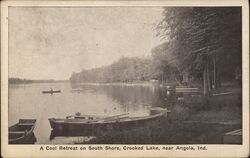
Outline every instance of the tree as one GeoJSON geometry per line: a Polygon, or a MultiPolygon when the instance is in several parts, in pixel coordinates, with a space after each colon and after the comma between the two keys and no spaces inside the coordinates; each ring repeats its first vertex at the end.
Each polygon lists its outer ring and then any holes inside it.
{"type": "MultiPolygon", "coordinates": [[[[204,95],[208,97],[213,88],[216,88],[218,84],[217,82],[219,79],[218,74],[224,75],[224,79],[231,79],[235,68],[241,64],[241,8],[237,7],[172,7],[170,8],[165,8],[163,14],[164,17],[161,22],[157,25],[156,29],[158,30],[158,36],[167,41],[166,44],[168,45],[163,52],[170,54],[171,58],[174,60],[172,65],[176,66],[181,73],[185,72],[196,78],[203,78],[204,95]]],[[[171,61],[167,55],[167,60],[171,61]]]]}

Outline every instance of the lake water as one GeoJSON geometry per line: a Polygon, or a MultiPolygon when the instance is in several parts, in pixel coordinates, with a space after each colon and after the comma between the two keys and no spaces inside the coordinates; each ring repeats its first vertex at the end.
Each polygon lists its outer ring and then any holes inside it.
{"type": "Polygon", "coordinates": [[[92,84],[72,85],[69,83],[37,83],[33,84],[9,85],[9,126],[13,125],[21,118],[32,118],[37,119],[36,126],[34,132],[37,140],[36,144],[51,144],[74,143],[78,141],[82,141],[84,137],[58,137],[50,140],[51,128],[49,124],[48,118],[64,118],[77,112],[84,114],[108,115],[110,116],[127,112],[129,112],[131,116],[143,116],[149,114],[149,107],[154,106],[168,107],[167,94],[165,90],[157,86],[149,84],[143,85],[124,85],[120,84],[116,85],[108,85],[92,84]],[[50,88],[56,89],[60,89],[62,93],[48,94],[42,94],[42,91],[46,90],[50,90],[50,88]],[[79,87],[82,91],[73,91],[71,90],[79,87]]]}

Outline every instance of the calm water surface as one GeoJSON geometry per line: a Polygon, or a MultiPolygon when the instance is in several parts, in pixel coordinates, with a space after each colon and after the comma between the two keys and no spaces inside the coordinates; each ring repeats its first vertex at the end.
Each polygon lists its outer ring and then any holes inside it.
{"type": "Polygon", "coordinates": [[[37,119],[36,127],[34,131],[37,140],[36,144],[50,144],[74,143],[78,141],[83,141],[85,137],[57,137],[54,139],[50,140],[51,128],[49,124],[48,118],[58,117],[63,118],[69,115],[75,114],[77,112],[81,112],[82,114],[113,115],[129,112],[131,116],[143,116],[149,114],[149,107],[156,106],[167,107],[168,105],[166,99],[167,94],[165,90],[153,85],[78,85],[73,86],[69,83],[35,83],[37,84],[14,85],[9,85],[9,126],[13,125],[21,118],[33,118],[37,119]],[[50,90],[50,88],[56,89],[60,89],[62,93],[57,93],[52,95],[48,94],[42,94],[41,92],[45,90],[50,90]],[[72,92],[73,88],[81,88],[81,92],[72,92]]]}

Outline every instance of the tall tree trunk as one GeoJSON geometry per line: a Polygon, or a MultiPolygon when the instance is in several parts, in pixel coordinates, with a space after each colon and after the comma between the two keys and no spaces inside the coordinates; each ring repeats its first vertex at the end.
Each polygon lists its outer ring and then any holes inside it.
{"type": "Polygon", "coordinates": [[[208,56],[207,59],[207,77],[208,87],[208,91],[211,92],[212,90],[212,86],[211,71],[211,63],[210,56],[208,56]]]}
{"type": "Polygon", "coordinates": [[[217,74],[218,76],[217,71],[217,66],[216,61],[217,63],[216,58],[216,53],[214,53],[213,56],[213,83],[214,87],[213,87],[215,91],[218,87],[218,82],[217,79],[218,81],[217,74]]]}
{"type": "Polygon", "coordinates": [[[207,69],[206,71],[206,65],[203,72],[203,92],[204,96],[207,96],[208,92],[207,78],[207,71],[206,73],[207,69]]]}
{"type": "Polygon", "coordinates": [[[203,86],[204,92],[203,90],[204,96],[204,97],[208,97],[209,96],[209,92],[208,77],[208,72],[207,74],[208,70],[208,63],[207,56],[204,62],[206,63],[204,63],[203,78],[203,86]]]}
{"type": "Polygon", "coordinates": [[[221,67],[217,66],[217,88],[221,88],[222,84],[221,86],[221,79],[220,72],[220,68],[221,67]]]}

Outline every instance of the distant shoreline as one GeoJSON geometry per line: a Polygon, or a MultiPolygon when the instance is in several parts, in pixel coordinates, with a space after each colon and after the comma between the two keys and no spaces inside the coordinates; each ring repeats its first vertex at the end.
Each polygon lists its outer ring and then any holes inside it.
{"type": "Polygon", "coordinates": [[[52,80],[54,79],[48,80],[33,80],[29,79],[13,78],[9,78],[8,80],[9,84],[24,84],[39,83],[60,83],[69,82],[69,80],[52,80]]]}
{"type": "Polygon", "coordinates": [[[128,83],[120,82],[116,82],[102,83],[98,83],[84,82],[72,83],[71,81],[71,84],[76,85],[88,85],[97,86],[102,85],[107,86],[111,85],[128,86],[149,86],[156,85],[160,85],[160,83],[158,82],[154,82],[147,81],[143,82],[126,82],[128,83]]]}

